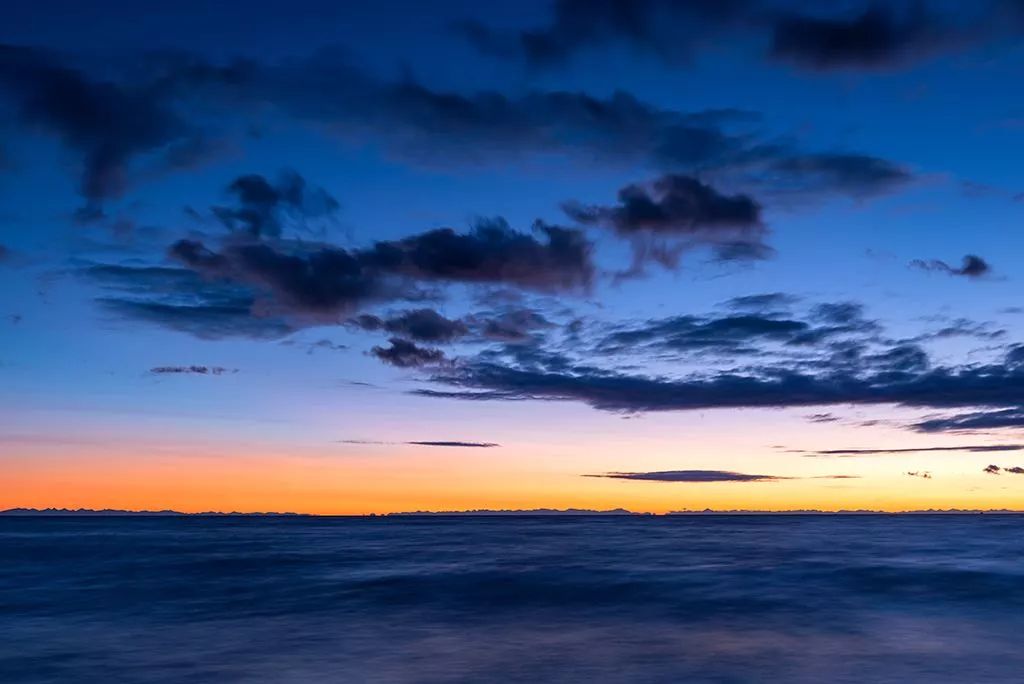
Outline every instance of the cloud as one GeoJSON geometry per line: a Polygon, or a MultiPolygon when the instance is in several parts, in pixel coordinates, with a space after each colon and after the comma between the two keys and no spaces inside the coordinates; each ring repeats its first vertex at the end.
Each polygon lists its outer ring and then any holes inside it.
{"type": "Polygon", "coordinates": [[[454,388],[449,390],[418,390],[420,395],[471,400],[518,400],[579,401],[601,410],[623,412],[679,411],[719,408],[775,408],[809,406],[890,404],[914,407],[943,408],[990,406],[996,408],[1024,404],[1024,368],[1000,363],[960,367],[936,367],[905,369],[867,364],[840,368],[830,364],[816,372],[813,367],[765,367],[740,370],[708,370],[678,378],[643,375],[571,363],[556,365],[507,365],[477,358],[433,375],[434,382],[454,388]]]}
{"type": "Polygon", "coordinates": [[[166,328],[190,334],[198,338],[214,340],[235,337],[255,339],[279,339],[293,332],[294,328],[278,318],[254,316],[252,312],[255,301],[244,298],[229,302],[219,302],[210,300],[196,304],[178,304],[159,300],[110,297],[104,297],[97,300],[101,306],[120,317],[159,325],[166,328]]]}
{"type": "Polygon", "coordinates": [[[1015,407],[1003,409],[969,412],[938,418],[930,418],[913,424],[911,428],[923,432],[944,432],[977,431],[1008,428],[1024,428],[1024,409],[1015,407]]]}
{"type": "Polygon", "coordinates": [[[667,267],[674,267],[681,252],[689,247],[704,245],[712,246],[719,261],[754,260],[770,257],[774,251],[762,242],[767,231],[761,221],[761,206],[746,194],[726,195],[695,178],[669,173],[647,184],[632,184],[620,189],[616,206],[585,205],[577,202],[566,202],[562,207],[572,220],[580,224],[602,226],[634,241],[635,271],[643,261],[654,259],[667,267]]]}
{"type": "Polygon", "coordinates": [[[798,302],[798,297],[784,293],[776,292],[753,295],[749,295],[732,298],[723,303],[724,307],[731,309],[745,311],[752,311],[761,313],[772,311],[784,310],[798,302]]]}
{"type": "Polygon", "coordinates": [[[313,123],[350,140],[378,139],[393,155],[427,165],[506,164],[530,155],[559,155],[592,165],[596,163],[622,168],[645,167],[677,173],[703,173],[735,177],[761,186],[811,194],[845,194],[861,198],[892,189],[912,179],[910,173],[892,162],[865,154],[804,150],[788,140],[769,139],[750,125],[760,118],[749,112],[721,109],[689,112],[657,107],[621,90],[601,99],[581,92],[533,90],[513,97],[492,89],[470,93],[432,89],[410,79],[387,81],[360,69],[336,54],[320,53],[309,58],[273,64],[242,60],[225,66],[208,63],[192,55],[163,64],[164,79],[174,83],[182,98],[231,107],[271,107],[293,118],[313,123]]]}
{"type": "Polygon", "coordinates": [[[543,68],[563,64],[579,51],[612,43],[623,43],[640,52],[652,54],[674,65],[690,60],[693,52],[707,37],[708,33],[742,17],[741,10],[752,4],[743,0],[598,0],[556,0],[552,20],[547,26],[514,33],[499,32],[477,23],[464,23],[459,26],[461,33],[484,54],[508,58],[520,59],[533,68],[543,68]]]}
{"type": "Polygon", "coordinates": [[[368,248],[350,250],[334,246],[297,243],[229,242],[219,253],[194,240],[178,240],[169,251],[173,258],[206,278],[224,280],[258,290],[271,299],[268,305],[292,314],[323,317],[349,313],[371,302],[420,297],[409,281],[439,281],[454,283],[510,285],[547,292],[587,291],[593,278],[592,247],[580,231],[541,225],[532,234],[513,231],[503,219],[480,221],[469,233],[460,234],[447,227],[393,241],[378,242],[368,248]]]}
{"type": "Polygon", "coordinates": [[[969,254],[963,257],[961,268],[956,268],[941,260],[915,260],[910,263],[912,267],[928,271],[942,272],[952,276],[961,276],[973,279],[979,278],[989,274],[993,268],[987,262],[979,256],[969,254]]]}
{"type": "Polygon", "coordinates": [[[227,188],[227,192],[236,199],[237,207],[215,206],[212,210],[219,221],[230,230],[242,230],[255,237],[264,236],[279,237],[286,222],[290,220],[302,220],[327,216],[337,211],[340,205],[334,197],[322,188],[311,188],[302,176],[293,171],[284,171],[276,182],[269,181],[262,175],[250,174],[237,177],[227,188]]]}
{"type": "Polygon", "coordinates": [[[678,471],[631,472],[613,472],[596,475],[585,475],[585,477],[594,477],[645,481],[702,483],[713,482],[761,482],[782,480],[791,478],[766,475],[748,474],[729,471],[707,470],[680,470],[678,471]]]}
{"type": "Polygon", "coordinates": [[[1024,474],[1024,467],[1004,467],[1003,472],[1014,474],[1024,474]]]}
{"type": "Polygon", "coordinates": [[[915,4],[910,10],[899,15],[895,2],[886,5],[876,4],[865,9],[855,16],[818,18],[809,16],[791,15],[781,17],[774,26],[770,53],[773,58],[790,62],[802,67],[818,70],[875,68],[896,66],[913,61],[941,48],[948,47],[954,42],[952,30],[942,26],[937,17],[927,14],[922,3],[915,4]]]}
{"type": "Polygon", "coordinates": [[[987,465],[982,471],[988,474],[999,475],[1001,471],[1001,467],[994,465],[987,465]]]}
{"type": "Polygon", "coordinates": [[[646,232],[657,234],[690,235],[707,230],[724,229],[757,230],[761,228],[761,208],[755,200],[745,194],[725,195],[693,177],[671,174],[660,177],[647,185],[632,184],[623,188],[618,192],[619,205],[610,207],[569,203],[564,206],[570,217],[583,224],[607,226],[624,235],[646,232]]]}
{"type": "Polygon", "coordinates": [[[616,163],[657,160],[672,165],[705,166],[750,156],[750,142],[724,129],[738,118],[734,112],[720,110],[690,113],[656,107],[620,90],[605,99],[570,91],[530,91],[517,97],[490,90],[467,94],[432,89],[410,79],[387,81],[360,69],[335,53],[321,53],[309,58],[274,64],[245,60],[222,66],[190,56],[168,61],[162,68],[183,96],[235,106],[269,105],[294,118],[322,125],[343,137],[380,139],[393,154],[422,162],[447,165],[499,161],[503,164],[527,154],[567,154],[592,161],[616,163]]]}
{"type": "MultiPolygon", "coordinates": [[[[620,479],[643,481],[667,482],[704,483],[721,482],[771,482],[775,481],[808,478],[800,478],[741,473],[730,471],[708,470],[680,470],[676,471],[630,472],[612,472],[600,474],[584,475],[586,477],[620,479]]],[[[814,476],[808,479],[859,479],[859,476],[841,475],[814,476]]]]}
{"type": "MultiPolygon", "coordinates": [[[[124,191],[132,162],[156,155],[161,170],[189,167],[220,148],[200,126],[184,117],[192,111],[196,120],[230,122],[241,112],[270,110],[351,141],[376,141],[395,157],[425,165],[507,164],[533,155],[558,155],[591,164],[723,176],[771,189],[817,195],[837,193],[863,198],[909,181],[910,173],[888,161],[871,156],[804,150],[789,140],[771,139],[753,127],[758,115],[734,110],[682,111],[658,107],[622,91],[600,98],[579,92],[533,90],[513,97],[492,89],[471,93],[433,89],[408,78],[389,81],[357,67],[334,51],[322,51],[308,58],[269,63],[245,58],[216,64],[195,55],[178,53],[140,59],[129,72],[133,78],[98,80],[36,49],[0,48],[0,85],[15,96],[27,124],[53,133],[84,158],[82,193],[94,203],[124,191]]],[[[243,176],[231,190],[239,204],[215,208],[222,221],[241,230],[272,234],[279,229],[281,211],[295,208],[288,198],[297,186],[288,180],[278,185],[258,176],[243,176]]],[[[335,208],[330,195],[303,186],[302,210],[329,213],[335,208]]],[[[726,256],[741,253],[740,246],[722,249],[726,256]]],[[[703,3],[708,17],[719,13],[710,3],[703,3]]],[[[767,253],[744,242],[748,254],[767,253]]],[[[82,216],[102,216],[93,205],[82,216]]]]}
{"type": "Polygon", "coordinates": [[[593,279],[592,245],[580,231],[536,223],[533,235],[514,231],[503,218],[479,220],[469,233],[460,234],[446,227],[391,242],[377,242],[373,251],[373,258],[381,267],[406,276],[418,279],[487,284],[505,284],[546,292],[586,291],[593,279]]]}
{"type": "Polygon", "coordinates": [[[368,331],[383,330],[403,337],[422,342],[443,343],[451,342],[469,333],[469,328],[463,321],[448,319],[432,309],[423,308],[409,311],[384,319],[372,315],[364,314],[357,317],[351,322],[368,331]]]}
{"type": "Polygon", "coordinates": [[[764,186],[772,192],[778,194],[813,197],[830,193],[843,194],[854,198],[863,199],[892,192],[910,183],[915,178],[907,168],[884,159],[864,154],[844,152],[829,152],[785,155],[770,161],[764,169],[760,178],[755,176],[749,180],[764,186]]]}
{"type": "MultiPolygon", "coordinates": [[[[781,294],[727,302],[727,308],[738,311],[724,315],[684,315],[649,320],[641,324],[609,326],[610,330],[596,345],[598,352],[615,353],[643,348],[683,353],[713,353],[735,355],[763,355],[772,349],[785,350],[787,354],[808,353],[818,355],[824,345],[835,345],[844,340],[859,340],[864,343],[874,339],[878,332],[878,323],[865,318],[861,306],[847,302],[817,305],[802,318],[787,312],[771,311],[771,305],[783,301],[781,294]]],[[[852,361],[890,368],[905,367],[913,360],[920,361],[921,350],[907,344],[873,356],[858,351],[852,361]]]]}
{"type": "Polygon", "coordinates": [[[330,246],[291,245],[292,251],[285,252],[281,248],[264,243],[228,243],[221,252],[213,251],[200,242],[192,240],[180,240],[171,246],[169,254],[173,258],[206,279],[226,281],[265,293],[281,311],[313,316],[346,313],[369,302],[402,297],[408,290],[401,285],[384,278],[372,259],[361,253],[330,246]]]}
{"type": "Polygon", "coordinates": [[[1006,329],[995,328],[993,323],[975,321],[965,318],[957,318],[935,331],[918,336],[914,340],[922,340],[945,339],[957,337],[970,337],[987,340],[1003,339],[1007,333],[1006,329]]]}
{"type": "Polygon", "coordinates": [[[611,333],[599,342],[598,348],[608,352],[616,352],[633,348],[637,345],[648,345],[663,349],[679,351],[691,351],[710,350],[733,354],[742,353],[758,353],[761,349],[752,345],[757,342],[773,341],[791,344],[799,344],[801,338],[811,332],[811,326],[806,322],[789,319],[780,319],[749,314],[713,318],[686,315],[648,321],[641,326],[621,329],[611,333]]]}
{"type": "Polygon", "coordinates": [[[1024,444],[1005,444],[1001,445],[965,445],[930,447],[881,449],[832,449],[816,451],[808,451],[798,452],[810,456],[853,456],[937,452],[963,452],[980,453],[1018,451],[1024,450],[1024,444]]]}
{"type": "Polygon", "coordinates": [[[493,448],[501,446],[495,443],[483,442],[449,441],[411,441],[406,444],[421,446],[442,447],[473,448],[493,448]]]}
{"type": "Polygon", "coordinates": [[[386,347],[374,346],[370,352],[384,363],[401,368],[412,368],[439,364],[445,361],[445,354],[439,349],[420,347],[410,341],[394,337],[389,340],[390,346],[386,347]]]}
{"type": "Polygon", "coordinates": [[[77,69],[60,64],[53,55],[34,48],[0,45],[0,90],[14,98],[24,122],[33,127],[55,133],[65,146],[81,155],[80,193],[92,203],[120,195],[128,184],[128,165],[143,154],[162,152],[166,155],[165,164],[174,162],[183,144],[196,146],[202,135],[198,129],[184,121],[175,110],[168,91],[157,80],[132,85],[94,79],[77,69]]]}
{"type": "MultiPolygon", "coordinates": [[[[965,46],[985,34],[976,30],[997,20],[996,13],[977,22],[972,13],[950,10],[945,14],[926,11],[924,3],[854,3],[852,12],[844,12],[848,3],[832,14],[816,15],[779,11],[779,3],[766,0],[604,0],[560,0],[555,3],[553,16],[547,25],[515,32],[495,30],[477,23],[462,24],[459,31],[484,54],[521,61],[533,69],[561,66],[581,52],[609,45],[623,45],[676,67],[693,59],[702,50],[721,45],[759,43],[767,33],[768,58],[809,70],[866,69],[890,68],[918,61],[935,54],[965,46]]],[[[814,8],[828,10],[834,7],[823,5],[814,8]]]]}
{"type": "Polygon", "coordinates": [[[932,479],[932,474],[927,471],[909,471],[905,473],[908,476],[924,479],[932,479]]]}
{"type": "Polygon", "coordinates": [[[454,440],[442,440],[438,441],[430,440],[416,441],[394,442],[371,440],[339,440],[340,443],[351,444],[376,445],[403,445],[454,448],[497,448],[501,446],[500,444],[489,442],[468,441],[454,440]]]}
{"type": "Polygon", "coordinates": [[[238,370],[215,366],[192,365],[190,366],[162,366],[151,368],[149,373],[163,375],[186,374],[187,375],[221,375],[229,373],[236,373],[238,370]]]}
{"type": "Polygon", "coordinates": [[[539,331],[548,329],[554,326],[544,315],[535,310],[523,308],[512,308],[498,313],[478,314],[472,317],[471,321],[477,329],[480,336],[486,340],[515,344],[525,343],[535,340],[539,331]]]}
{"type": "MultiPolygon", "coordinates": [[[[107,310],[131,319],[148,321],[207,338],[235,337],[276,338],[303,327],[341,321],[369,305],[383,302],[419,301],[440,296],[433,286],[456,284],[511,287],[548,293],[582,294],[590,289],[595,270],[592,260],[592,245],[581,231],[537,224],[532,232],[515,231],[502,219],[479,220],[466,234],[443,227],[397,240],[376,242],[364,248],[348,249],[328,244],[285,239],[266,241],[246,235],[231,235],[215,249],[196,239],[181,239],[171,245],[167,255],[181,267],[118,265],[94,265],[81,268],[80,273],[112,292],[98,300],[107,310]]],[[[429,309],[417,309],[383,319],[366,313],[351,322],[367,329],[381,329],[403,338],[429,342],[449,342],[471,333],[469,321],[450,320],[429,309]]],[[[508,312],[489,321],[473,320],[480,336],[517,336],[545,325],[542,317],[508,312]]]]}
{"type": "Polygon", "coordinates": [[[126,319],[151,323],[206,339],[220,339],[230,337],[246,337],[256,339],[277,339],[290,334],[295,329],[277,316],[254,314],[256,301],[250,291],[228,283],[207,281],[189,269],[154,266],[100,264],[85,267],[79,271],[80,275],[102,287],[106,294],[96,300],[104,309],[126,319]]]}

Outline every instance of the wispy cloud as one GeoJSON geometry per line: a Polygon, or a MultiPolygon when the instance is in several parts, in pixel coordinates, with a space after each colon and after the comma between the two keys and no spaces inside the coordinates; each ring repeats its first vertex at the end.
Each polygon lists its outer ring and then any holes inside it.
{"type": "Polygon", "coordinates": [[[1002,467],[995,465],[988,465],[982,471],[986,473],[996,475],[1003,473],[1014,474],[1024,474],[1024,467],[1014,466],[1016,467],[1002,467]]]}
{"type": "Polygon", "coordinates": [[[150,373],[160,375],[221,375],[231,373],[238,373],[237,369],[231,369],[219,366],[190,365],[188,366],[159,366],[150,369],[150,373]]]}
{"type": "Polygon", "coordinates": [[[846,457],[871,455],[936,452],[965,452],[980,453],[1017,451],[1024,450],[1024,444],[1004,444],[1000,445],[958,445],[954,446],[894,448],[889,449],[883,448],[849,449],[832,449],[816,451],[799,451],[795,452],[811,457],[826,456],[835,456],[846,457]]]}
{"type": "Polygon", "coordinates": [[[953,266],[944,261],[935,259],[931,260],[915,260],[910,263],[912,267],[928,271],[934,271],[953,276],[961,276],[974,279],[987,275],[992,271],[991,265],[985,260],[978,256],[969,254],[964,256],[960,267],[953,266]]]}
{"type": "Polygon", "coordinates": [[[364,440],[350,439],[344,440],[338,440],[338,443],[360,445],[401,445],[435,447],[470,448],[492,448],[501,447],[499,443],[471,441],[453,440],[423,440],[401,441],[364,440]]]}
{"type": "Polygon", "coordinates": [[[676,471],[633,472],[613,472],[584,475],[584,477],[589,477],[664,482],[689,482],[694,483],[717,482],[761,482],[783,480],[792,478],[758,474],[749,474],[730,471],[708,470],[678,470],[676,471]]]}
{"type": "Polygon", "coordinates": [[[768,482],[786,480],[813,479],[830,479],[834,480],[861,479],[858,475],[830,475],[803,477],[780,476],[760,474],[751,474],[732,471],[708,470],[675,470],[673,471],[634,472],[612,472],[597,474],[586,474],[582,477],[605,478],[644,481],[663,482],[705,483],[722,482],[768,482]]]}

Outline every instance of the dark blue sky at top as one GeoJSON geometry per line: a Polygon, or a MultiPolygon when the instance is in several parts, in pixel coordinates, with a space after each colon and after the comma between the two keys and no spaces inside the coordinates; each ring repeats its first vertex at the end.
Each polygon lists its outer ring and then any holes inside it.
{"type": "Polygon", "coordinates": [[[1017,166],[1024,153],[1024,97],[1020,93],[1024,8],[1013,2],[840,3],[610,1],[596,2],[472,3],[468,2],[22,3],[7,9],[0,33],[0,301],[5,408],[40,409],[57,392],[64,409],[118,416],[144,398],[159,416],[202,415],[205,402],[246,422],[275,414],[289,397],[353,393],[325,377],[375,384],[397,403],[450,422],[450,438],[464,437],[458,420],[488,401],[560,400],[620,413],[714,408],[897,405],[944,412],[953,423],[907,423],[906,429],[939,431],[963,419],[995,429],[1024,423],[1024,356],[1018,343],[1024,189],[1017,166]],[[153,394],[139,380],[150,368],[196,364],[239,370],[239,378],[263,373],[241,393],[196,399],[187,383],[153,394]],[[722,304],[738,297],[775,293],[777,297],[722,304]]]}

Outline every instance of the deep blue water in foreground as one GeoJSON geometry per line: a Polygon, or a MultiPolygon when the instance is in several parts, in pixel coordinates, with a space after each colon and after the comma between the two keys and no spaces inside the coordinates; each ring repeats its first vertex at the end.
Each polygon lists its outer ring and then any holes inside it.
{"type": "Polygon", "coordinates": [[[49,682],[593,682],[1024,682],[1024,516],[970,516],[574,518],[0,518],[0,683],[49,682]]]}

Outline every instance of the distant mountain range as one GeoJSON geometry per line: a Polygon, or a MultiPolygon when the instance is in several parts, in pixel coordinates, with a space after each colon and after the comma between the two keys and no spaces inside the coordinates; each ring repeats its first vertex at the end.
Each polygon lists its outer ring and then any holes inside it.
{"type": "Polygon", "coordinates": [[[47,508],[43,509],[29,508],[14,508],[0,511],[0,516],[88,516],[101,517],[108,516],[112,517],[127,516],[157,516],[172,517],[195,516],[241,516],[245,517],[274,516],[294,516],[309,517],[308,514],[269,512],[218,512],[212,511],[206,512],[188,513],[171,510],[159,510],[155,511],[143,510],[101,509],[87,509],[47,508]]]}
{"type": "Polygon", "coordinates": [[[482,509],[458,511],[422,511],[400,512],[384,514],[388,517],[415,516],[556,516],[589,515],[612,515],[616,516],[627,515],[653,515],[649,513],[637,513],[621,508],[605,510],[581,509],[572,508],[560,509],[539,508],[537,509],[482,509]]]}
{"type": "MultiPolygon", "coordinates": [[[[101,517],[201,517],[205,516],[228,517],[402,517],[487,516],[491,517],[510,516],[654,516],[658,514],[631,511],[621,508],[602,510],[569,508],[565,509],[485,509],[454,511],[416,511],[379,514],[338,516],[282,512],[222,512],[212,511],[189,513],[172,510],[125,510],[119,509],[14,508],[0,511],[0,516],[17,517],[58,517],[78,516],[101,517]]],[[[872,510],[842,510],[838,511],[804,510],[767,511],[763,510],[721,510],[706,509],[671,511],[663,515],[671,516],[734,515],[738,516],[749,515],[965,515],[970,514],[1024,514],[1024,511],[1004,509],[933,509],[892,512],[872,510]]]]}

